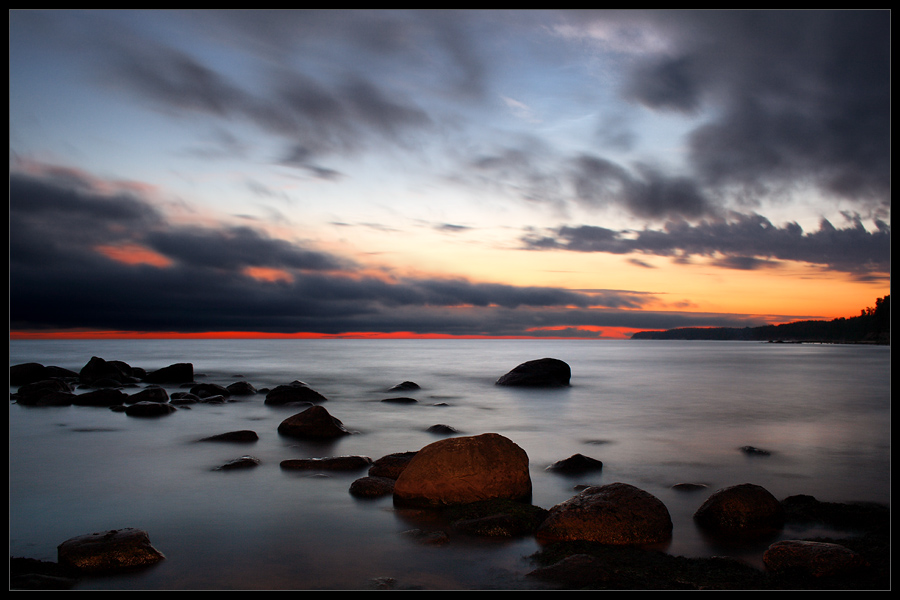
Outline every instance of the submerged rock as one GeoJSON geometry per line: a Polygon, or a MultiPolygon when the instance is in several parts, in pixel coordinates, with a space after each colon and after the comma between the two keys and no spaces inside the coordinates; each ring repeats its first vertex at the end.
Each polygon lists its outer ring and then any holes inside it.
{"type": "Polygon", "coordinates": [[[363,456],[338,456],[336,457],[310,458],[302,459],[288,459],[281,461],[280,465],[282,469],[293,470],[312,470],[345,471],[358,470],[370,467],[373,463],[371,458],[363,456]]]}
{"type": "Polygon", "coordinates": [[[778,572],[799,572],[817,577],[823,577],[847,574],[868,566],[865,560],[857,553],[840,544],[811,541],[791,540],[784,540],[772,544],[763,555],[763,562],[768,570],[778,572]]]}
{"type": "Polygon", "coordinates": [[[245,443],[258,441],[259,437],[255,431],[249,430],[239,430],[215,435],[200,439],[199,441],[234,442],[245,443]]]}
{"type": "Polygon", "coordinates": [[[508,386],[539,387],[564,387],[570,385],[571,371],[570,366],[562,360],[551,358],[542,358],[520,364],[497,380],[495,385],[508,386]]]}
{"type": "Polygon", "coordinates": [[[602,471],[603,463],[599,460],[579,454],[576,454],[568,458],[557,462],[549,466],[547,470],[553,471],[566,474],[579,474],[594,471],[602,471]]]}
{"type": "Polygon", "coordinates": [[[164,555],[151,545],[147,532],[133,528],[126,528],[74,537],[58,545],[58,562],[62,565],[70,566],[83,572],[102,573],[152,565],[164,559],[164,555]]]}

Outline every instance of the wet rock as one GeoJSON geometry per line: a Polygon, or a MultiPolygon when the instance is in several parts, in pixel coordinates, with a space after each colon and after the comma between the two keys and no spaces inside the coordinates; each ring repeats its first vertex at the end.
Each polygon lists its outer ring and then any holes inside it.
{"type": "Polygon", "coordinates": [[[253,468],[259,465],[260,461],[258,458],[246,455],[230,461],[216,468],[215,470],[238,470],[242,469],[253,468]]]}
{"type": "Polygon", "coordinates": [[[417,403],[417,399],[406,397],[393,397],[391,398],[382,399],[381,402],[389,403],[402,404],[412,404],[417,403]]]}
{"type": "Polygon", "coordinates": [[[127,401],[131,403],[135,403],[144,401],[164,403],[169,402],[169,396],[164,388],[153,385],[131,395],[130,396],[127,401]]]}
{"type": "Polygon", "coordinates": [[[78,583],[80,575],[77,570],[52,562],[20,557],[10,557],[10,590],[65,590],[70,589],[78,583]]]}
{"type": "Polygon", "coordinates": [[[415,455],[415,451],[393,453],[380,458],[374,461],[368,472],[369,476],[378,477],[382,477],[396,480],[415,455]]]}
{"type": "Polygon", "coordinates": [[[203,400],[217,396],[221,396],[223,398],[227,398],[232,394],[223,386],[212,383],[202,383],[191,387],[190,392],[203,400]]]}
{"type": "Polygon", "coordinates": [[[204,438],[198,441],[231,442],[245,443],[258,441],[259,438],[257,432],[250,430],[239,430],[215,435],[204,438]]]}
{"type": "Polygon", "coordinates": [[[747,445],[739,448],[740,451],[749,456],[768,456],[772,455],[770,451],[747,445]]]}
{"type": "Polygon", "coordinates": [[[521,364],[502,376],[496,381],[496,385],[507,386],[542,387],[562,387],[570,385],[571,370],[568,364],[558,359],[550,358],[543,358],[526,362],[521,364]]]}
{"type": "Polygon", "coordinates": [[[705,501],[695,513],[693,518],[700,527],[711,533],[719,533],[727,535],[749,535],[762,534],[782,528],[784,523],[784,509],[775,497],[763,487],[752,484],[741,484],[716,491],[705,501]]]}
{"type": "Polygon", "coordinates": [[[101,388],[81,394],[77,394],[73,399],[73,404],[79,406],[95,406],[110,407],[125,404],[129,395],[118,389],[112,388],[101,388]]]}
{"type": "Polygon", "coordinates": [[[776,572],[798,572],[816,577],[824,577],[850,574],[868,566],[866,562],[859,554],[839,544],[812,541],[790,540],[776,542],[768,547],[763,556],[763,562],[768,570],[776,572]]]}
{"type": "Polygon", "coordinates": [[[176,363],[148,373],[143,377],[143,382],[163,384],[165,383],[174,384],[191,383],[194,379],[194,371],[192,363],[176,363]]]}
{"type": "Polygon", "coordinates": [[[126,415],[136,417],[156,417],[168,415],[178,410],[177,407],[167,403],[152,401],[142,401],[125,407],[124,412],[126,415]]]}
{"type": "Polygon", "coordinates": [[[111,361],[107,361],[99,357],[94,356],[82,368],[79,373],[79,377],[82,383],[87,384],[94,384],[97,380],[111,379],[121,383],[129,382],[134,380],[128,372],[122,367],[122,363],[111,361]]]}
{"type": "Polygon", "coordinates": [[[65,379],[78,379],[79,373],[64,368],[53,366],[45,366],[39,363],[24,363],[11,366],[9,373],[11,386],[20,386],[48,379],[58,378],[65,379]]]}
{"type": "Polygon", "coordinates": [[[201,398],[198,396],[189,392],[174,392],[170,397],[170,403],[177,405],[184,405],[193,404],[201,402],[201,398]]]}
{"type": "Polygon", "coordinates": [[[334,457],[311,458],[301,459],[288,459],[281,461],[280,465],[282,469],[291,470],[315,470],[338,471],[351,471],[364,469],[370,467],[373,463],[371,458],[363,456],[338,456],[334,457]]]}
{"type": "Polygon", "coordinates": [[[507,438],[495,433],[487,433],[476,436],[449,438],[432,443],[419,450],[399,476],[394,489],[394,503],[401,506],[434,507],[468,503],[484,500],[499,498],[518,500],[530,499],[532,491],[528,457],[524,450],[507,438]]]}
{"type": "Polygon", "coordinates": [[[152,546],[147,532],[134,528],[125,528],[75,537],[67,540],[58,546],[58,562],[62,565],[68,566],[87,573],[104,573],[152,565],[164,559],[164,555],[152,546]]]}
{"type": "Polygon", "coordinates": [[[305,438],[324,439],[340,437],[352,433],[344,427],[342,422],[328,413],[324,407],[316,405],[284,420],[278,427],[278,432],[283,435],[291,437],[305,438]]]}
{"type": "Polygon", "coordinates": [[[609,485],[588,487],[576,496],[551,508],[547,517],[537,530],[536,535],[541,542],[571,541],[580,540],[612,545],[638,545],[659,543],[670,539],[673,525],[667,508],[661,501],[648,492],[625,483],[614,483],[609,485]]]}
{"type": "Polygon", "coordinates": [[[420,386],[414,382],[410,381],[405,381],[391,387],[388,391],[391,392],[407,391],[416,390],[420,389],[420,386]]]}
{"type": "Polygon", "coordinates": [[[237,381],[226,386],[226,390],[232,395],[237,396],[246,396],[255,395],[257,392],[256,388],[248,382],[244,381],[237,381]]]}
{"type": "Polygon", "coordinates": [[[265,404],[270,405],[283,405],[303,403],[315,404],[320,402],[327,401],[326,397],[299,381],[294,382],[277,386],[268,392],[265,400],[265,404]]]}
{"type": "Polygon", "coordinates": [[[688,492],[693,491],[698,491],[708,489],[708,485],[701,483],[684,482],[682,483],[673,484],[672,489],[680,491],[684,491],[688,492]]]}
{"type": "Polygon", "coordinates": [[[455,530],[471,535],[487,537],[515,537],[533,534],[549,513],[546,509],[528,504],[508,500],[500,499],[472,503],[447,509],[444,514],[455,530]]]}
{"type": "Polygon", "coordinates": [[[391,478],[372,476],[371,475],[355,480],[351,485],[349,490],[350,494],[356,497],[367,498],[374,498],[383,497],[392,494],[394,486],[395,480],[391,478]]]}
{"type": "Polygon", "coordinates": [[[30,406],[63,406],[72,404],[74,396],[71,385],[63,379],[51,379],[41,380],[23,385],[11,396],[18,404],[30,406]]]}
{"type": "Polygon", "coordinates": [[[440,434],[450,434],[459,433],[456,429],[448,425],[442,424],[436,424],[427,428],[427,432],[431,433],[440,434]]]}
{"type": "Polygon", "coordinates": [[[602,470],[603,463],[599,460],[579,454],[576,454],[568,458],[557,462],[549,466],[546,470],[567,474],[581,474],[583,473],[602,470]]]}

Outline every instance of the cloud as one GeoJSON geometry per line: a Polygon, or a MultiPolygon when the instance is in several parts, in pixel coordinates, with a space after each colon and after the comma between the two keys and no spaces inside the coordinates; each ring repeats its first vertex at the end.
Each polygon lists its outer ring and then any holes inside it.
{"type": "Polygon", "coordinates": [[[867,231],[858,215],[847,215],[848,226],[839,229],[823,218],[818,230],[806,233],[797,223],[790,223],[778,228],[762,215],[734,213],[727,218],[700,221],[697,225],[684,220],[668,222],[662,230],[647,229],[636,231],[615,230],[594,226],[561,226],[545,234],[535,231],[528,232],[522,239],[526,247],[533,250],[566,250],[580,252],[600,252],[614,254],[641,254],[682,258],[694,256],[719,257],[717,265],[729,268],[752,269],[768,265],[770,259],[811,263],[832,270],[862,276],[890,277],[890,225],[877,219],[874,231],[867,231]]]}
{"type": "Polygon", "coordinates": [[[576,323],[602,324],[604,311],[621,307],[638,308],[653,300],[651,296],[611,290],[576,291],[547,287],[475,282],[457,278],[396,278],[363,270],[348,259],[312,248],[300,242],[275,239],[247,226],[176,224],[147,198],[135,192],[125,193],[74,171],[25,174],[14,170],[10,177],[10,329],[75,328],[160,331],[237,331],[337,333],[347,331],[412,331],[422,333],[524,334],[529,327],[570,326],[569,310],[581,314],[576,323]]]}

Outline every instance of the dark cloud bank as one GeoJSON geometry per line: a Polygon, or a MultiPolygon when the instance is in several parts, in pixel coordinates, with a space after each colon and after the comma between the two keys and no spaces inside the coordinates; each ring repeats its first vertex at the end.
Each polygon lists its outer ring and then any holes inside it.
{"type": "MultiPolygon", "coordinates": [[[[326,334],[400,331],[465,335],[522,335],[532,328],[561,327],[560,335],[571,335],[573,327],[629,327],[649,329],[696,325],[739,326],[747,323],[739,316],[657,313],[638,311],[653,295],[622,291],[574,291],[542,287],[522,287],[448,279],[413,279],[391,280],[358,274],[353,261],[265,235],[248,227],[205,228],[175,225],[134,192],[100,193],[75,175],[39,177],[13,173],[10,178],[10,325],[12,330],[85,328],[89,329],[198,332],[208,331],[313,332],[326,334]],[[138,245],[168,259],[166,265],[128,264],[107,257],[100,248],[138,245]],[[251,267],[279,269],[292,275],[291,281],[263,282],[244,274],[251,267]]],[[[606,252],[635,251],[626,244],[617,248],[614,233],[606,252]]],[[[569,238],[576,244],[578,231],[569,238]]],[[[675,250],[672,240],[665,249],[675,250]]]]}

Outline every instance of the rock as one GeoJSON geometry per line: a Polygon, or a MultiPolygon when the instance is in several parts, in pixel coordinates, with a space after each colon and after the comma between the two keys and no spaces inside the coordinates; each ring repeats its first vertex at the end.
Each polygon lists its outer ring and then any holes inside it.
{"type": "Polygon", "coordinates": [[[10,590],[65,590],[70,589],[78,583],[80,576],[78,571],[69,567],[60,565],[56,562],[42,561],[36,559],[19,557],[10,557],[10,590]]]}
{"type": "Polygon", "coordinates": [[[278,433],[291,437],[327,439],[351,434],[345,427],[340,420],[330,415],[324,407],[316,405],[284,420],[278,427],[278,433]]]}
{"type": "Polygon", "coordinates": [[[88,384],[92,384],[98,380],[105,379],[112,379],[121,383],[132,381],[134,379],[123,370],[120,363],[105,360],[101,358],[94,356],[82,368],[79,373],[79,377],[82,383],[88,384]]]}
{"type": "Polygon", "coordinates": [[[394,490],[394,503],[401,506],[434,507],[468,503],[497,498],[520,500],[530,499],[532,492],[528,456],[522,449],[510,440],[496,433],[488,433],[476,436],[448,438],[428,445],[418,451],[397,479],[394,490]]]}
{"type": "Polygon", "coordinates": [[[394,397],[390,398],[382,399],[381,402],[389,403],[404,404],[410,404],[417,403],[417,400],[412,398],[406,397],[394,397]]]}
{"type": "Polygon", "coordinates": [[[234,470],[257,467],[260,463],[260,459],[246,455],[235,459],[234,459],[218,467],[213,470],[234,470]]]}
{"type": "Polygon", "coordinates": [[[169,402],[169,398],[168,394],[164,388],[153,385],[147,387],[142,390],[131,395],[130,396],[127,401],[131,403],[135,403],[144,401],[164,403],[169,402]]]}
{"type": "Polygon", "coordinates": [[[442,545],[449,542],[449,538],[445,531],[427,531],[419,529],[411,529],[404,532],[401,534],[420,543],[428,545],[442,545]]]}
{"type": "Polygon", "coordinates": [[[229,384],[226,389],[231,395],[238,396],[246,396],[255,395],[257,392],[256,388],[248,382],[244,381],[240,381],[229,384]]]}
{"type": "Polygon", "coordinates": [[[165,416],[177,411],[177,407],[167,403],[152,401],[142,401],[129,405],[124,409],[124,413],[129,416],[140,417],[150,417],[165,416]]]}
{"type": "Polygon", "coordinates": [[[703,490],[708,488],[708,485],[702,483],[685,482],[681,483],[673,484],[672,489],[680,491],[687,491],[685,492],[698,491],[703,490]]]}
{"type": "Polygon", "coordinates": [[[71,385],[64,380],[55,378],[36,381],[22,385],[12,397],[20,404],[30,406],[50,406],[71,405],[74,397],[71,385]]]}
{"type": "Polygon", "coordinates": [[[280,465],[282,469],[291,470],[314,470],[345,471],[358,470],[370,467],[373,463],[372,458],[361,456],[338,456],[336,457],[313,458],[301,459],[289,459],[281,461],[280,465]]]}
{"type": "Polygon", "coordinates": [[[496,385],[507,386],[546,387],[564,387],[570,385],[571,370],[568,364],[558,359],[550,358],[543,358],[522,363],[509,372],[502,376],[496,381],[496,385]]]}
{"type": "Polygon", "coordinates": [[[285,384],[277,386],[268,392],[265,400],[265,404],[270,405],[281,405],[301,403],[309,403],[314,404],[328,400],[323,395],[299,381],[296,381],[289,384],[285,384]]]}
{"type": "Polygon", "coordinates": [[[374,498],[386,496],[392,494],[394,486],[395,480],[391,478],[372,476],[371,475],[355,480],[351,485],[349,490],[350,494],[356,497],[367,498],[374,498]]]}
{"type": "Polygon", "coordinates": [[[744,534],[748,535],[761,534],[782,528],[784,523],[784,511],[782,506],[774,496],[763,487],[752,484],[741,484],[716,491],[706,500],[694,514],[694,520],[702,528],[712,533],[720,533],[728,535],[744,534]]]}
{"type": "Polygon", "coordinates": [[[528,504],[502,499],[498,499],[472,503],[449,508],[445,511],[443,516],[450,521],[453,529],[467,534],[488,537],[514,537],[533,534],[549,513],[546,509],[528,504]]]}
{"type": "Polygon", "coordinates": [[[97,406],[110,407],[124,404],[128,400],[128,395],[122,391],[114,388],[101,388],[82,394],[75,395],[72,404],[79,406],[97,406]]]}
{"type": "Polygon", "coordinates": [[[556,563],[530,571],[527,576],[564,585],[570,589],[582,588],[609,579],[609,566],[602,558],[586,554],[574,554],[565,557],[556,563]]]}
{"type": "Polygon", "coordinates": [[[198,441],[211,441],[234,442],[245,443],[258,441],[259,438],[257,433],[251,430],[239,430],[215,435],[204,438],[198,441]]]}
{"type": "Polygon", "coordinates": [[[181,383],[191,383],[194,379],[194,371],[192,363],[176,363],[148,373],[143,377],[143,381],[149,383],[168,383],[172,384],[181,383]]]}
{"type": "Polygon", "coordinates": [[[442,424],[436,424],[427,428],[427,432],[431,433],[440,434],[450,434],[459,433],[456,429],[448,425],[442,424]]]}
{"type": "Polygon", "coordinates": [[[850,574],[867,566],[866,562],[860,555],[844,546],[834,543],[794,540],[787,540],[777,542],[769,546],[763,556],[763,562],[768,570],[781,573],[790,572],[797,572],[818,577],[850,574]]]}
{"type": "Polygon", "coordinates": [[[406,381],[395,385],[388,389],[389,392],[407,391],[416,390],[420,389],[420,386],[414,382],[410,381],[406,381]]]}
{"type": "Polygon", "coordinates": [[[588,487],[576,496],[551,508],[548,516],[538,528],[535,536],[543,543],[561,541],[586,541],[612,545],[639,545],[660,543],[670,540],[673,526],[667,507],[650,493],[625,483],[614,483],[609,485],[588,487]]]}
{"type": "Polygon", "coordinates": [[[147,532],[134,528],[126,528],[74,537],[58,545],[58,562],[62,565],[66,565],[87,573],[102,573],[152,565],[164,559],[164,555],[152,546],[147,532]]]}
{"type": "Polygon", "coordinates": [[[370,468],[368,472],[369,476],[389,478],[389,479],[396,480],[409,463],[416,453],[414,450],[409,452],[393,453],[377,459],[370,468]]]}
{"type": "Polygon", "coordinates": [[[227,399],[231,394],[225,387],[217,384],[209,383],[202,383],[191,387],[189,392],[197,396],[202,400],[212,398],[216,396],[220,396],[227,399]]]}
{"type": "Polygon", "coordinates": [[[771,452],[767,450],[762,449],[747,445],[739,448],[740,451],[750,456],[770,456],[771,452]]]}
{"type": "Polygon", "coordinates": [[[172,404],[180,405],[195,404],[201,402],[201,398],[200,397],[188,392],[174,392],[169,399],[172,404]]]}
{"type": "Polygon", "coordinates": [[[603,463],[599,460],[579,454],[576,454],[568,458],[557,462],[547,468],[549,470],[566,474],[579,474],[594,471],[602,471],[603,463]]]}
{"type": "Polygon", "coordinates": [[[66,378],[77,379],[80,375],[73,371],[59,367],[51,366],[45,366],[39,363],[25,363],[11,366],[10,367],[10,386],[20,386],[43,380],[57,378],[66,378]]]}

